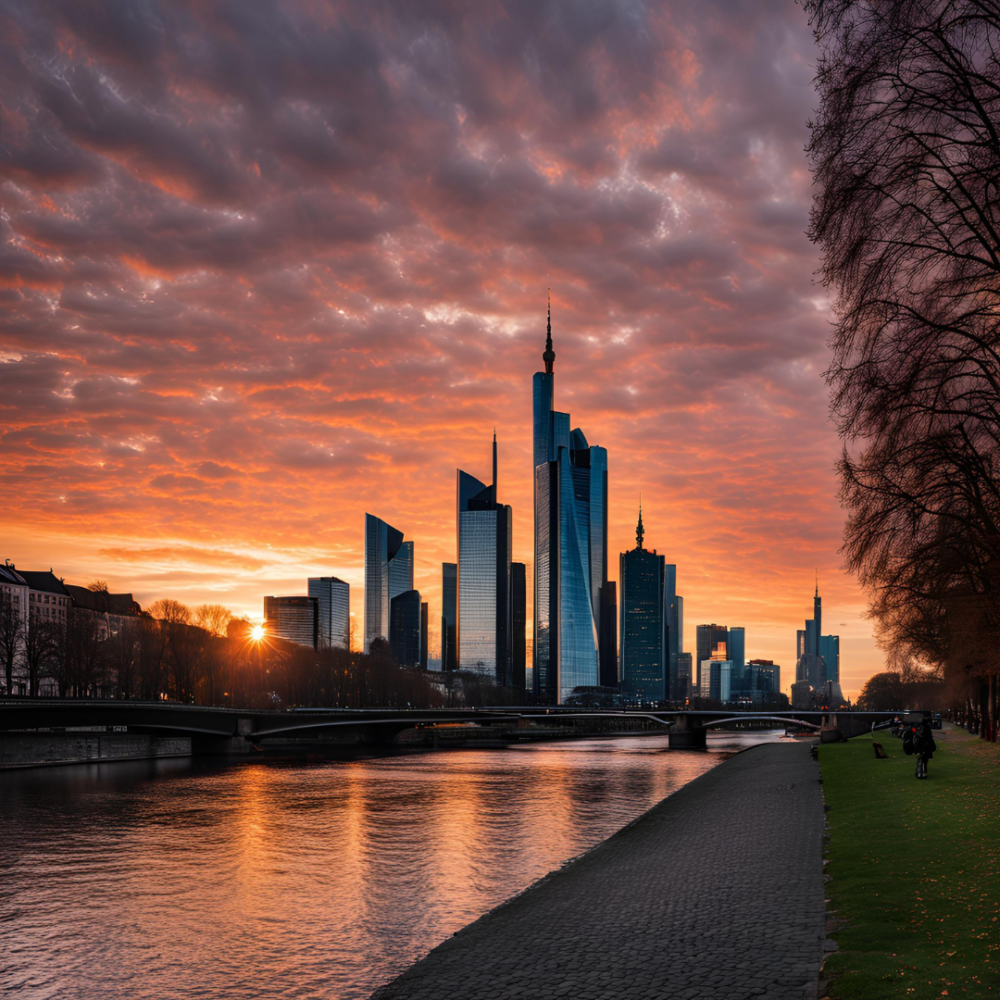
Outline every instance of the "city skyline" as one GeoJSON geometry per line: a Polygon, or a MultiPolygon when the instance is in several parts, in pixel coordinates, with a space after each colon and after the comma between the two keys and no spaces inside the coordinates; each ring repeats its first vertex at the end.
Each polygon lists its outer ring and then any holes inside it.
{"type": "MultiPolygon", "coordinates": [[[[614,482],[609,509],[610,578],[628,545],[639,491],[661,547],[683,575],[689,651],[698,620],[741,621],[753,638],[752,653],[789,666],[813,567],[819,565],[840,645],[846,693],[882,667],[858,584],[838,571],[842,521],[833,466],[839,450],[821,374],[828,364],[829,304],[813,278],[818,256],[804,236],[812,184],[801,155],[815,98],[811,85],[813,41],[803,12],[791,2],[766,12],[675,4],[665,22],[524,24],[541,58],[530,67],[470,38],[464,72],[438,77],[416,56],[402,22],[376,36],[361,24],[371,83],[352,99],[364,112],[350,149],[311,146],[344,83],[314,75],[335,60],[295,59],[266,121],[220,120],[222,106],[260,107],[239,73],[206,79],[183,52],[151,48],[138,65],[67,16],[18,15],[40,58],[23,65],[12,91],[10,135],[21,136],[6,166],[9,316],[0,351],[7,420],[1,464],[8,489],[0,530],[9,557],[25,567],[58,564],[69,580],[100,575],[146,604],[167,595],[190,604],[215,601],[259,618],[262,595],[298,593],[310,577],[334,575],[350,584],[355,623],[363,619],[363,559],[354,536],[366,509],[417,538],[416,584],[431,607],[432,649],[438,645],[441,563],[453,560],[453,471],[494,423],[501,433],[516,560],[532,564],[530,401],[524,392],[537,350],[540,304],[550,283],[560,342],[560,400],[609,451],[614,482]],[[531,73],[557,73],[586,65],[577,101],[565,101],[531,73]],[[162,83],[192,73],[200,88],[142,88],[150,67],[162,83]],[[390,66],[406,67],[414,87],[379,84],[390,66]],[[337,190],[317,180],[336,165],[337,190]]],[[[330,38],[302,22],[265,28],[300,40],[330,38]]],[[[207,22],[198,35],[213,52],[226,48],[226,34],[207,22]]],[[[426,37],[446,38],[462,28],[428,17],[426,37]]],[[[257,65],[261,82],[278,67],[257,65]]]]}

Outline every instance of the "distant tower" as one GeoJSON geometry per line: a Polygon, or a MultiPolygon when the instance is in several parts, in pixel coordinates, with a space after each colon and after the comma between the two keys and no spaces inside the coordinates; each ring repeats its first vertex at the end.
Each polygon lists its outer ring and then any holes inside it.
{"type": "Polygon", "coordinates": [[[622,691],[630,700],[641,703],[660,702],[667,698],[664,615],[664,557],[644,548],[644,529],[640,507],[636,531],[636,548],[620,555],[621,616],[620,639],[620,670],[622,691]]]}

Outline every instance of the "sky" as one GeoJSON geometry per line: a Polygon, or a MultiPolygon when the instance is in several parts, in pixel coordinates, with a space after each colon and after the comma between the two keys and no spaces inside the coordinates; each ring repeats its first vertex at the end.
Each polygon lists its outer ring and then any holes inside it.
{"type": "Polygon", "coordinates": [[[442,562],[455,559],[455,468],[489,481],[493,427],[499,436],[499,498],[514,508],[514,558],[532,564],[531,375],[542,367],[547,287],[551,287],[557,406],[609,453],[611,576],[633,539],[640,492],[647,543],[677,565],[689,651],[699,622],[745,626],[748,655],[780,662],[784,687],[794,679],[795,632],[809,615],[817,571],[827,631],[841,634],[841,678],[849,695],[882,666],[860,588],[843,570],[835,464],[839,451],[822,374],[829,362],[830,296],[817,281],[818,253],[805,236],[813,187],[804,150],[814,106],[815,48],[803,11],[791,0],[628,2],[208,2],[0,0],[0,544],[0,557],[85,585],[97,577],[146,604],[161,597],[222,604],[259,620],[264,594],[304,593],[308,575],[336,575],[350,582],[358,638],[363,634],[363,513],[376,513],[415,541],[416,585],[430,604],[432,657],[438,647],[442,562]]]}

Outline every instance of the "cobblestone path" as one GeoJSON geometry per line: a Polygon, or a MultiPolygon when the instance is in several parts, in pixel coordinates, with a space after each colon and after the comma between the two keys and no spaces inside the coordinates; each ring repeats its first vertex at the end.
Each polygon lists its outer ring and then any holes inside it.
{"type": "Polygon", "coordinates": [[[613,837],[462,930],[373,996],[373,1000],[522,1000],[630,998],[634,1000],[711,998],[715,1000],[802,1000],[816,996],[825,925],[822,862],[823,807],[819,769],[805,744],[782,743],[762,745],[733,757],[670,796],[613,837]]]}

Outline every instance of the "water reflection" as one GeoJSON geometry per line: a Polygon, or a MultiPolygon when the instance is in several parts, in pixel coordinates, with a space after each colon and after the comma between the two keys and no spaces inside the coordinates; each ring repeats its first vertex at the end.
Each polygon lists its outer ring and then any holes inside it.
{"type": "Polygon", "coordinates": [[[727,734],[710,737],[710,754],[666,751],[666,738],[648,737],[432,753],[345,762],[215,762],[176,760],[11,772],[0,776],[0,915],[7,952],[0,961],[0,986],[27,1000],[91,998],[360,998],[468,922],[623,826],[657,801],[718,763],[726,753],[766,737],[727,734]]]}

